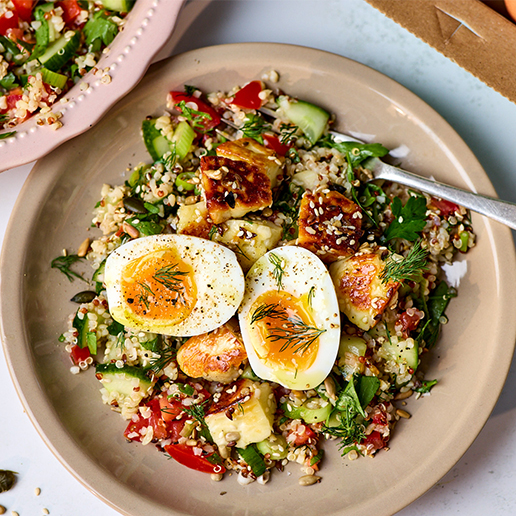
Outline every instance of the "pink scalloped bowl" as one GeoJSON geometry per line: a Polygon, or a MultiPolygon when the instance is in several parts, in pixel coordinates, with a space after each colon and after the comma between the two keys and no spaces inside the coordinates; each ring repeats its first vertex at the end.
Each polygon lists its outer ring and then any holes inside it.
{"type": "Polygon", "coordinates": [[[62,127],[55,131],[47,125],[36,125],[37,117],[33,117],[15,127],[16,133],[11,137],[0,141],[0,172],[31,162],[44,156],[66,141],[86,131],[98,122],[111,106],[138,84],[156,55],[169,39],[174,29],[176,20],[184,0],[138,0],[129,14],[124,29],[115,39],[107,52],[102,57],[97,65],[98,70],[108,68],[112,81],[108,84],[102,83],[100,74],[94,75],[92,70],[61,99],[53,105],[53,111],[62,113],[62,127]]]}

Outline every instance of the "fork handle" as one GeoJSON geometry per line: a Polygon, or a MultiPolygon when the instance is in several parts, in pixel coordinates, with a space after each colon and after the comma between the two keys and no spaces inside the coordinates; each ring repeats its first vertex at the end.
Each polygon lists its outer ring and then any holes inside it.
{"type": "Polygon", "coordinates": [[[437,197],[453,202],[473,211],[502,223],[516,230],[516,204],[483,195],[470,192],[432,180],[425,178],[390,165],[383,162],[377,158],[366,163],[366,168],[371,169],[375,175],[375,179],[383,179],[399,183],[425,192],[437,197]]]}

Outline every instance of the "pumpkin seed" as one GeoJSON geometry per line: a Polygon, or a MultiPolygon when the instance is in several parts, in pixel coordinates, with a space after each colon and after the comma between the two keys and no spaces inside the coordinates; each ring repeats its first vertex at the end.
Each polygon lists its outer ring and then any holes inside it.
{"type": "Polygon", "coordinates": [[[123,204],[126,210],[133,213],[143,214],[147,213],[147,209],[146,209],[142,200],[136,197],[128,197],[123,199],[123,204]]]}
{"type": "Polygon", "coordinates": [[[83,291],[74,295],[71,299],[72,302],[80,304],[84,303],[88,303],[92,301],[97,295],[96,292],[90,291],[83,291]]]}
{"type": "Polygon", "coordinates": [[[299,485],[302,486],[307,486],[312,485],[320,481],[321,477],[314,475],[306,475],[299,478],[299,485]]]}
{"type": "Polygon", "coordinates": [[[15,482],[15,473],[11,471],[7,470],[0,470],[0,492],[4,492],[10,490],[13,486],[15,482]]]}

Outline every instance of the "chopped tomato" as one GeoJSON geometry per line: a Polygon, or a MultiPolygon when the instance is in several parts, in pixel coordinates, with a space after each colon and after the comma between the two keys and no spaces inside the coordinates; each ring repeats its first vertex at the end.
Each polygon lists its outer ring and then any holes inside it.
{"type": "Polygon", "coordinates": [[[152,427],[153,431],[153,438],[158,439],[166,439],[169,434],[164,421],[161,417],[161,411],[158,399],[152,399],[143,406],[150,408],[150,414],[148,418],[144,418],[142,414],[139,412],[134,416],[134,420],[130,421],[123,435],[129,440],[141,442],[142,438],[141,429],[145,427],[152,427]]]}
{"type": "Polygon", "coordinates": [[[77,0],[62,0],[57,2],[57,6],[63,8],[63,14],[62,16],[63,20],[67,26],[73,25],[81,12],[81,8],[77,0]]]}
{"type": "Polygon", "coordinates": [[[182,412],[184,407],[179,399],[174,399],[160,398],[159,403],[162,416],[163,420],[167,422],[175,420],[178,415],[182,412]]]}
{"type": "Polygon", "coordinates": [[[19,25],[19,19],[17,11],[7,11],[0,16],[0,35],[6,36],[9,29],[18,29],[19,25]]]}
{"type": "Polygon", "coordinates": [[[250,82],[238,91],[231,102],[231,104],[235,105],[242,108],[249,109],[258,109],[262,106],[263,102],[259,95],[263,89],[263,85],[261,81],[256,80],[251,82],[250,82]]]}
{"type": "Polygon", "coordinates": [[[294,444],[298,446],[305,444],[311,439],[315,438],[316,436],[315,432],[307,425],[299,425],[296,430],[294,444]]]}
{"type": "Polygon", "coordinates": [[[377,431],[374,431],[364,439],[361,444],[365,445],[370,451],[375,451],[384,447],[385,443],[381,434],[377,431]]]}
{"type": "Polygon", "coordinates": [[[178,442],[182,436],[182,432],[184,428],[186,422],[185,418],[177,420],[177,419],[167,422],[166,425],[169,432],[169,437],[173,443],[178,443],[178,442]]]}
{"type": "Polygon", "coordinates": [[[78,366],[79,362],[84,362],[87,358],[91,356],[90,352],[88,347],[86,347],[82,348],[77,345],[73,345],[71,351],[70,350],[70,355],[74,363],[78,366]]]}
{"type": "Polygon", "coordinates": [[[171,457],[181,464],[197,471],[208,473],[223,473],[227,470],[221,463],[214,463],[209,460],[214,454],[207,454],[195,455],[194,452],[193,447],[182,444],[172,444],[165,446],[164,449],[171,457]]]}
{"type": "Polygon", "coordinates": [[[397,324],[401,325],[401,330],[404,334],[408,334],[411,331],[415,330],[419,324],[420,320],[421,320],[418,314],[415,310],[411,309],[410,313],[407,311],[403,312],[398,318],[397,324]]]}
{"type": "Polygon", "coordinates": [[[441,216],[446,218],[452,215],[459,210],[459,206],[452,202],[442,199],[431,198],[431,205],[440,211],[441,216]]]}
{"type": "Polygon", "coordinates": [[[6,97],[7,108],[0,111],[3,114],[8,112],[8,111],[16,108],[16,103],[20,100],[22,99],[22,92],[21,88],[16,88],[12,90],[11,90],[7,96],[6,97]]]}
{"type": "Polygon", "coordinates": [[[21,19],[26,22],[30,22],[32,17],[32,11],[35,4],[37,0],[12,0],[12,1],[17,12],[21,19]]]}
{"type": "Polygon", "coordinates": [[[262,135],[266,146],[269,147],[280,156],[284,156],[288,153],[290,146],[282,143],[281,142],[278,137],[270,134],[265,133],[262,135]]]}
{"type": "Polygon", "coordinates": [[[186,93],[175,91],[171,91],[169,94],[172,102],[179,111],[181,111],[179,104],[183,101],[190,107],[196,111],[203,113],[209,116],[200,116],[196,117],[196,122],[199,126],[193,128],[201,132],[206,132],[211,130],[218,126],[221,120],[220,116],[214,108],[202,100],[186,93]]]}

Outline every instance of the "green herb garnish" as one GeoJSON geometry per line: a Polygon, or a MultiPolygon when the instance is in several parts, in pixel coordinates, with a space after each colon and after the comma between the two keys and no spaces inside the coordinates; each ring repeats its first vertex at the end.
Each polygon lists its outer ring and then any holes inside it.
{"type": "Polygon", "coordinates": [[[421,278],[421,274],[427,267],[427,261],[428,251],[420,246],[422,241],[418,240],[405,258],[395,259],[392,255],[385,261],[385,267],[380,276],[383,283],[387,283],[389,281],[401,282],[405,280],[410,280],[415,281],[421,278]]]}
{"type": "Polygon", "coordinates": [[[59,270],[66,275],[69,281],[74,281],[74,278],[77,278],[83,281],[88,282],[82,276],[75,272],[70,269],[71,266],[84,258],[77,255],[69,255],[65,256],[61,256],[54,259],[51,263],[51,268],[55,268],[59,270]]]}
{"type": "Polygon", "coordinates": [[[204,127],[203,120],[207,119],[208,120],[212,119],[211,115],[205,112],[199,111],[191,108],[187,106],[185,101],[183,100],[175,104],[175,107],[177,107],[183,117],[190,122],[194,128],[198,128],[200,129],[204,127]]]}
{"type": "Polygon", "coordinates": [[[270,253],[268,257],[269,261],[273,266],[273,275],[278,287],[278,291],[282,289],[283,287],[282,281],[285,270],[284,269],[284,260],[274,253],[270,253]]]}
{"type": "Polygon", "coordinates": [[[258,115],[252,114],[248,114],[245,119],[243,127],[240,129],[245,137],[254,139],[263,145],[264,143],[262,134],[271,127],[270,124],[266,123],[264,119],[258,115]]]}
{"type": "Polygon", "coordinates": [[[419,238],[419,232],[423,230],[426,224],[426,199],[421,196],[411,196],[403,207],[400,199],[396,196],[391,203],[391,209],[393,216],[393,220],[387,228],[382,236],[382,240],[386,242],[396,238],[402,238],[413,242],[419,238]]]}

